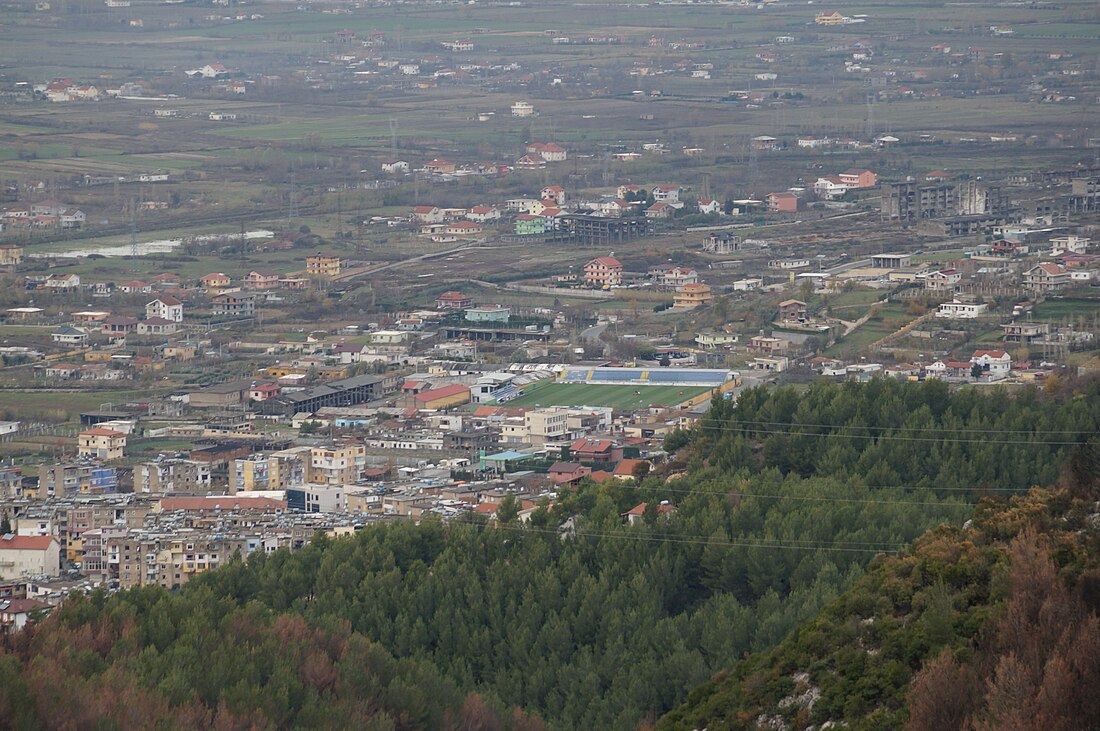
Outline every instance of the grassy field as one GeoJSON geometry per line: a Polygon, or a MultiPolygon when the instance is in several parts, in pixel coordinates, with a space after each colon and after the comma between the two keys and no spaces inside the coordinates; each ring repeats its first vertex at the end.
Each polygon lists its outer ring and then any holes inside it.
{"type": "Polygon", "coordinates": [[[88,391],[61,392],[41,391],[14,391],[6,388],[0,395],[0,411],[9,414],[9,418],[25,421],[53,421],[74,419],[83,411],[95,409],[106,403],[123,403],[150,397],[155,392],[147,390],[88,391]]]}
{"type": "Polygon", "coordinates": [[[826,350],[826,355],[833,357],[846,357],[854,355],[861,349],[894,332],[914,317],[906,312],[904,305],[892,303],[880,307],[878,316],[871,319],[851,333],[837,341],[833,346],[826,350]]]}
{"type": "Polygon", "coordinates": [[[1061,323],[1082,317],[1092,318],[1100,314],[1100,299],[1072,298],[1052,298],[1045,301],[1036,307],[1032,313],[1032,319],[1046,322],[1061,323]]]}
{"type": "Polygon", "coordinates": [[[571,384],[554,382],[528,388],[522,397],[509,401],[509,405],[524,406],[608,406],[619,409],[631,409],[654,405],[674,405],[711,390],[705,387],[614,385],[592,384],[571,384]]]}

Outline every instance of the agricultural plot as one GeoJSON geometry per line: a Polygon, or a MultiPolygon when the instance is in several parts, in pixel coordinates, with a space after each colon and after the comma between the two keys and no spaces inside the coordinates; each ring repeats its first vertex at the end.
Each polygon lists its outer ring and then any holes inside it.
{"type": "Polygon", "coordinates": [[[1091,320],[1100,315],[1100,298],[1067,298],[1050,298],[1035,307],[1031,314],[1033,320],[1060,324],[1081,319],[1091,320]]]}

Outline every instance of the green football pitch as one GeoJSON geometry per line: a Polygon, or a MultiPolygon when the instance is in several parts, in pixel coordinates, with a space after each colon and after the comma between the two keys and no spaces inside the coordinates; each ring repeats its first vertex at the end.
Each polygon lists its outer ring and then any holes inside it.
{"type": "Polygon", "coordinates": [[[672,406],[709,391],[710,387],[665,385],[660,386],[588,384],[549,382],[531,386],[525,389],[523,395],[508,402],[507,405],[528,406],[607,406],[619,409],[629,409],[647,407],[653,405],[672,406]]]}

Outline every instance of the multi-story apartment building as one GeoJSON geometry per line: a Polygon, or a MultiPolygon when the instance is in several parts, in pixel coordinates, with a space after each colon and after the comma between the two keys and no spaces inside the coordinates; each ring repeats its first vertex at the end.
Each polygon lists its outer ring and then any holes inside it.
{"type": "Polygon", "coordinates": [[[622,282],[623,265],[616,259],[609,256],[595,258],[584,265],[584,279],[585,283],[593,286],[602,287],[619,286],[622,282]]]}
{"type": "Polygon", "coordinates": [[[32,496],[38,499],[78,494],[110,494],[118,491],[118,476],[116,468],[101,465],[91,462],[69,462],[50,465],[46,464],[39,466],[38,490],[32,496]]]}
{"type": "Polygon", "coordinates": [[[311,461],[310,449],[306,447],[298,447],[271,453],[255,454],[234,460],[230,489],[231,493],[247,491],[282,490],[305,482],[306,462],[311,461]]]}
{"type": "Polygon", "coordinates": [[[341,270],[341,261],[340,257],[334,256],[324,256],[319,254],[315,256],[307,257],[306,262],[306,271],[309,276],[326,276],[331,277],[339,274],[341,270]]]}
{"type": "Polygon", "coordinates": [[[180,587],[197,575],[220,566],[238,553],[245,555],[248,549],[245,537],[221,537],[198,532],[175,532],[171,534],[133,534],[107,538],[104,562],[111,572],[117,563],[117,576],[121,589],[156,584],[171,589],[180,587]]]}
{"type": "Polygon", "coordinates": [[[84,551],[83,536],[86,531],[119,527],[131,530],[141,528],[152,507],[148,502],[97,502],[79,501],[75,504],[58,506],[58,538],[61,543],[63,553],[68,561],[79,562],[84,551]]]}
{"type": "Polygon", "coordinates": [[[256,298],[254,294],[236,291],[216,295],[213,299],[212,310],[214,315],[226,317],[252,317],[255,313],[255,306],[256,298]]]}
{"type": "Polygon", "coordinates": [[[159,459],[139,464],[134,471],[134,492],[153,493],[171,493],[204,494],[211,491],[211,466],[207,463],[184,459],[159,459]]]}
{"type": "Polygon", "coordinates": [[[289,488],[286,492],[288,509],[300,512],[325,513],[346,512],[348,507],[347,491],[343,485],[326,485],[310,484],[289,488]]]}
{"type": "Polygon", "coordinates": [[[346,444],[327,447],[312,447],[310,451],[310,460],[305,480],[309,483],[335,485],[352,483],[359,480],[366,463],[365,448],[362,444],[346,444]]]}

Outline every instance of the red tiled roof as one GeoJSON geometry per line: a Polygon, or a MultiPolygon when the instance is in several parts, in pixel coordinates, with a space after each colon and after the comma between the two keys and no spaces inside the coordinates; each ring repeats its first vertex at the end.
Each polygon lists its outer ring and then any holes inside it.
{"type": "Polygon", "coordinates": [[[649,464],[647,460],[637,459],[622,459],[612,472],[616,476],[623,476],[632,477],[634,473],[634,469],[640,464],[645,463],[649,464]]]}
{"type": "Polygon", "coordinates": [[[57,542],[52,536],[24,536],[12,535],[0,537],[0,550],[47,550],[52,542],[57,542]]]}
{"type": "Polygon", "coordinates": [[[580,438],[570,445],[571,452],[602,452],[610,450],[614,447],[614,443],[610,440],[591,439],[587,438],[580,438]]]}
{"type": "Polygon", "coordinates": [[[122,432],[110,429],[97,427],[80,432],[80,436],[93,436],[116,437],[122,437],[127,436],[122,432]]]}
{"type": "MultiPolygon", "coordinates": [[[[625,515],[632,516],[639,516],[643,515],[648,505],[648,502],[642,502],[627,512],[625,515]]],[[[671,512],[675,510],[675,506],[668,504],[662,504],[657,507],[658,514],[663,514],[671,512]]]]}
{"type": "Polygon", "coordinates": [[[417,395],[416,399],[420,401],[431,401],[437,399],[469,393],[469,388],[460,384],[454,384],[423,392],[417,395]]]}
{"type": "Polygon", "coordinates": [[[617,268],[615,267],[621,268],[622,264],[616,259],[613,257],[608,256],[604,257],[597,257],[588,263],[602,265],[608,267],[617,268]]]}
{"type": "Polygon", "coordinates": [[[574,473],[588,469],[579,463],[558,461],[553,464],[549,469],[549,472],[554,473],[574,473]]]}
{"type": "Polygon", "coordinates": [[[32,611],[50,609],[52,605],[35,599],[4,599],[0,601],[0,613],[9,614],[7,615],[28,613],[32,611]]]}

